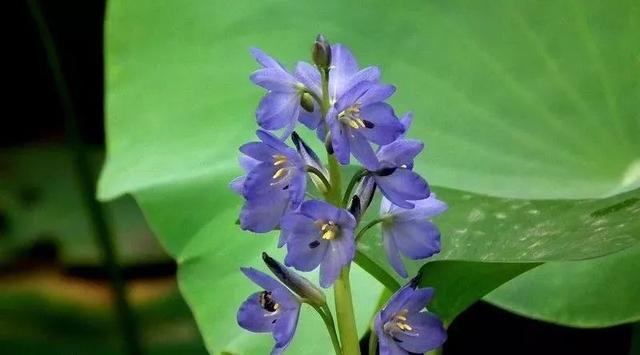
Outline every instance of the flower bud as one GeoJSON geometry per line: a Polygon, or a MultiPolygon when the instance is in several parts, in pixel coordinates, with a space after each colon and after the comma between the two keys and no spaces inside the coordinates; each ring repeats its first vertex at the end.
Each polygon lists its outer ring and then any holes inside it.
{"type": "Polygon", "coordinates": [[[316,39],[314,44],[312,58],[314,63],[321,69],[328,70],[331,64],[331,49],[330,45],[326,39],[323,35],[319,34],[316,39]]]}
{"type": "Polygon", "coordinates": [[[301,96],[300,100],[300,104],[304,110],[305,110],[311,114],[314,110],[314,100],[312,96],[312,95],[307,92],[304,92],[301,96]]]}
{"type": "Polygon", "coordinates": [[[262,255],[263,260],[268,267],[276,277],[298,295],[307,301],[307,302],[317,306],[321,306],[327,303],[324,293],[315,285],[305,278],[291,271],[274,259],[270,257],[267,253],[263,252],[262,255]]]}
{"type": "Polygon", "coordinates": [[[375,180],[370,176],[365,176],[360,182],[357,188],[356,192],[351,201],[351,204],[349,209],[358,222],[364,214],[371,203],[375,194],[376,186],[375,180]]]}

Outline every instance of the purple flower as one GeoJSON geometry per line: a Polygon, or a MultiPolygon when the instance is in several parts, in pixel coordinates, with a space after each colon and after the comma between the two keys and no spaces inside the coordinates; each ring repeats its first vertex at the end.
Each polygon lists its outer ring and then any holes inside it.
{"type": "MultiPolygon", "coordinates": [[[[302,75],[292,75],[277,61],[258,49],[254,48],[250,51],[256,60],[263,68],[256,71],[250,76],[252,82],[268,90],[267,94],[262,98],[256,112],[257,123],[265,130],[276,130],[286,128],[283,137],[287,137],[294,128],[301,112],[305,112],[301,104],[304,100],[312,100],[307,92],[318,92],[320,83],[319,74],[309,76],[309,71],[314,69],[310,64],[301,62],[297,64],[296,72],[302,75]]],[[[310,105],[315,105],[312,101],[310,105]]]]}
{"type": "Polygon", "coordinates": [[[382,220],[382,237],[387,256],[392,266],[397,273],[404,277],[408,276],[400,257],[400,253],[413,260],[423,259],[431,256],[440,251],[440,232],[437,227],[427,219],[444,212],[447,208],[446,204],[436,198],[433,193],[426,199],[414,201],[415,205],[414,209],[405,209],[392,204],[389,200],[383,197],[381,201],[380,216],[382,220]]]}
{"type": "MultiPolygon", "coordinates": [[[[368,82],[377,83],[380,77],[380,70],[376,67],[367,67],[361,70],[359,68],[356,59],[348,48],[341,44],[334,44],[330,46],[331,48],[331,63],[328,87],[329,100],[332,106],[346,92],[362,82],[368,82]]],[[[321,80],[320,74],[316,67],[300,62],[296,68],[296,76],[306,83],[311,91],[319,97],[323,96],[320,88],[321,80]]],[[[314,109],[311,113],[303,111],[300,116],[300,121],[311,129],[317,129],[318,138],[324,140],[326,133],[324,126],[320,124],[322,120],[319,109],[314,109]]]]}
{"type": "Polygon", "coordinates": [[[272,355],[281,354],[291,341],[295,333],[300,310],[300,302],[297,297],[281,284],[266,274],[259,271],[253,268],[241,268],[241,271],[252,281],[264,289],[263,291],[254,293],[245,300],[240,307],[237,314],[237,322],[243,328],[252,332],[263,333],[272,333],[276,343],[271,353],[272,355]]]}
{"type": "Polygon", "coordinates": [[[372,171],[372,175],[376,183],[384,196],[396,205],[406,208],[413,208],[414,204],[410,201],[424,199],[428,197],[430,193],[429,185],[420,175],[412,171],[414,158],[422,151],[424,144],[418,140],[401,138],[389,144],[381,147],[376,155],[379,162],[378,167],[372,171]]]}
{"type": "Polygon", "coordinates": [[[250,169],[242,182],[242,177],[232,182],[232,188],[239,189],[239,184],[242,183],[242,194],[245,199],[245,203],[240,214],[240,224],[242,229],[260,233],[271,231],[277,226],[283,214],[291,208],[297,208],[303,200],[306,187],[306,177],[305,164],[296,151],[266,131],[257,131],[257,135],[262,142],[250,142],[240,147],[241,152],[256,161],[247,164],[250,169]]]}
{"type": "Polygon", "coordinates": [[[394,294],[382,309],[375,317],[375,329],[379,339],[379,345],[380,355],[401,355],[417,353],[421,354],[439,347],[446,341],[446,332],[441,321],[434,315],[426,311],[422,311],[433,295],[433,288],[415,288],[415,281],[403,287],[394,294]]]}
{"type": "Polygon", "coordinates": [[[386,145],[397,139],[404,131],[402,124],[397,118],[391,106],[383,102],[387,98],[392,95],[395,90],[393,86],[364,81],[353,87],[341,96],[327,114],[327,121],[331,134],[331,142],[336,155],[341,164],[348,164],[351,153],[367,170],[375,170],[379,164],[370,142],[380,145],[386,145]]]}
{"type": "Polygon", "coordinates": [[[320,285],[325,288],[330,287],[339,275],[342,268],[350,263],[355,254],[355,243],[353,233],[356,223],[354,217],[346,210],[337,208],[325,202],[314,200],[302,202],[298,211],[289,213],[282,218],[280,244],[287,243],[287,254],[285,258],[285,265],[293,267],[301,271],[311,271],[320,265],[320,285]]]}

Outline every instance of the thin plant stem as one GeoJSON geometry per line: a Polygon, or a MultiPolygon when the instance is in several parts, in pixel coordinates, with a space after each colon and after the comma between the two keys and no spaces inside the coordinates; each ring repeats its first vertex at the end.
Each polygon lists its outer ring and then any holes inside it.
{"type": "Polygon", "coordinates": [[[375,355],[377,354],[378,340],[377,334],[374,328],[372,327],[369,338],[368,347],[368,351],[369,355],[375,355]]]}
{"type": "Polygon", "coordinates": [[[331,339],[334,350],[337,355],[342,355],[342,351],[336,331],[334,320],[330,310],[326,304],[322,306],[318,306],[311,304],[321,317],[326,327],[331,339]]]}
{"type": "Polygon", "coordinates": [[[351,291],[349,274],[350,270],[350,265],[346,265],[342,270],[339,277],[335,282],[333,287],[336,306],[336,314],[342,347],[344,355],[360,355],[359,340],[355,320],[351,291]]]}
{"type": "Polygon", "coordinates": [[[68,145],[73,154],[76,174],[80,185],[82,197],[84,203],[94,230],[97,242],[102,251],[104,266],[108,273],[114,298],[119,324],[127,354],[132,355],[138,355],[143,353],[139,338],[139,333],[134,315],[126,297],[125,283],[116,259],[115,249],[110,228],[106,220],[104,207],[94,198],[95,188],[94,177],[82,140],[77,118],[67,84],[64,78],[54,42],[37,0],[28,0],[27,2],[32,16],[39,32],[64,113],[67,139],[68,145]]]}
{"type": "Polygon", "coordinates": [[[381,218],[379,218],[369,222],[369,223],[360,229],[356,236],[356,242],[360,241],[360,239],[364,236],[367,231],[376,225],[383,222],[385,220],[381,218]]]}
{"type": "Polygon", "coordinates": [[[353,189],[358,182],[365,176],[369,173],[365,169],[361,169],[355,173],[352,177],[347,187],[342,201],[342,205],[343,207],[347,207],[347,205],[351,196],[353,189]]]}
{"type": "Polygon", "coordinates": [[[316,168],[312,166],[306,166],[306,171],[316,176],[321,180],[327,191],[331,190],[331,185],[330,183],[321,171],[316,168]]]}

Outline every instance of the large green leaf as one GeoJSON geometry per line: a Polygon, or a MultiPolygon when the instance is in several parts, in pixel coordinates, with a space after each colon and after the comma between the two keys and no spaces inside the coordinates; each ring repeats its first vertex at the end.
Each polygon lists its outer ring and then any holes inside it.
{"type": "Polygon", "coordinates": [[[488,295],[485,299],[499,306],[529,317],[579,327],[602,327],[640,320],[640,244],[633,247],[605,257],[584,261],[556,263],[547,263],[515,278],[488,295]]]}
{"type": "MultiPolygon", "coordinates": [[[[363,64],[382,64],[386,79],[400,88],[393,102],[398,111],[413,109],[417,117],[411,135],[424,139],[428,147],[415,166],[435,185],[514,198],[589,198],[610,196],[640,187],[640,131],[637,57],[640,49],[639,6],[631,0],[534,2],[412,1],[397,3],[379,0],[363,3],[333,0],[317,2],[226,2],[198,0],[173,2],[110,0],[108,7],[106,35],[108,159],[99,186],[99,195],[106,199],[125,193],[134,193],[163,244],[180,263],[180,285],[194,312],[211,352],[222,350],[264,352],[270,339],[240,332],[234,325],[233,314],[242,297],[254,288],[235,271],[240,264],[258,264],[258,250],[273,248],[273,237],[241,234],[233,225],[239,202],[226,189],[226,182],[237,172],[234,148],[252,137],[252,116],[262,91],[250,85],[246,76],[257,67],[246,51],[251,46],[260,46],[288,64],[307,56],[310,40],[318,31],[351,46],[363,64]]],[[[439,221],[447,237],[442,257],[472,260],[545,260],[578,259],[616,251],[632,243],[638,228],[617,232],[605,221],[602,226],[580,225],[580,217],[595,218],[590,214],[625,201],[592,201],[540,201],[540,215],[565,214],[571,222],[548,226],[525,206],[517,213],[510,211],[515,201],[474,197],[484,217],[463,201],[468,194],[441,194],[451,207],[451,219],[439,221]],[[515,233],[514,213],[521,228],[529,227],[531,235],[515,233]],[[483,236],[475,231],[501,234],[483,236]],[[583,236],[578,231],[596,232],[583,236]]],[[[358,292],[361,319],[375,303],[376,292],[358,292]]],[[[318,318],[304,313],[300,333],[318,335],[318,318]]],[[[293,353],[315,353],[319,339],[304,347],[297,341],[293,353]]],[[[554,289],[545,284],[528,285],[542,288],[553,298],[554,289]]],[[[618,278],[632,281],[633,273],[624,273],[618,278]]],[[[358,277],[362,290],[372,283],[358,277]]]]}

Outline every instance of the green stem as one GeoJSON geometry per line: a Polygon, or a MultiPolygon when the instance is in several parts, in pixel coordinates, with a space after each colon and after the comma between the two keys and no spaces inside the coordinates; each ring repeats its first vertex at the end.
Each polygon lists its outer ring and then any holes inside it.
{"type": "Polygon", "coordinates": [[[379,218],[369,222],[369,223],[360,229],[356,236],[356,242],[360,241],[360,240],[364,235],[367,231],[376,225],[383,222],[385,220],[381,218],[379,218]]]}
{"type": "Polygon", "coordinates": [[[342,205],[343,207],[347,207],[347,205],[351,196],[353,189],[358,182],[365,176],[368,174],[368,171],[364,169],[361,169],[355,173],[352,177],[347,187],[342,201],[342,205]]]}
{"type": "Polygon", "coordinates": [[[322,182],[325,187],[326,191],[330,191],[331,189],[331,185],[322,172],[316,168],[311,166],[306,166],[306,171],[318,177],[322,182]]]}
{"type": "Polygon", "coordinates": [[[340,335],[344,355],[360,355],[359,340],[356,326],[349,278],[350,265],[348,265],[343,268],[339,277],[334,284],[334,294],[336,306],[336,313],[340,335]]]}
{"type": "Polygon", "coordinates": [[[336,331],[335,326],[334,320],[330,310],[326,304],[322,306],[318,306],[311,304],[321,317],[323,320],[330,336],[336,355],[341,355],[342,351],[340,345],[336,331]]]}
{"type": "Polygon", "coordinates": [[[377,353],[378,339],[377,334],[373,328],[372,328],[370,332],[369,340],[368,345],[369,351],[369,355],[376,355],[377,353]]]}
{"type": "Polygon", "coordinates": [[[136,321],[126,297],[125,283],[116,259],[115,248],[110,228],[106,220],[106,212],[101,204],[96,201],[94,195],[96,191],[94,177],[82,139],[79,126],[68,87],[63,75],[55,44],[37,0],[28,0],[28,5],[40,35],[48,62],[64,113],[67,142],[73,154],[76,173],[80,185],[82,197],[95,233],[97,242],[103,254],[103,262],[111,283],[120,329],[122,333],[127,355],[135,355],[143,353],[136,321]]]}
{"type": "Polygon", "coordinates": [[[331,189],[328,191],[327,196],[328,201],[337,207],[340,207],[341,189],[341,169],[339,164],[337,160],[334,155],[330,154],[328,156],[330,181],[331,183],[331,189]]]}

